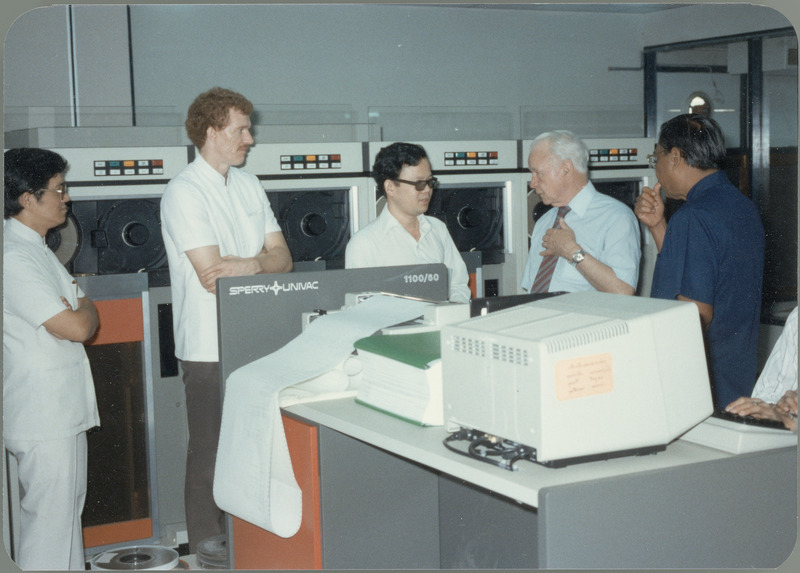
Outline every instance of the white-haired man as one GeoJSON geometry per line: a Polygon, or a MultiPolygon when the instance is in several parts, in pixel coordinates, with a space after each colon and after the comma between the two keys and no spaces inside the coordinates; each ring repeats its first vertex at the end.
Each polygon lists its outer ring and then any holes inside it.
{"type": "Polygon", "coordinates": [[[632,295],[638,283],[641,248],[639,225],[633,210],[620,201],[598,192],[588,178],[588,148],[576,135],[568,131],[562,130],[544,133],[533,141],[528,159],[531,176],[530,186],[545,204],[553,207],[538,220],[531,236],[530,251],[521,281],[522,288],[530,293],[567,292],[589,290],[632,295]]]}

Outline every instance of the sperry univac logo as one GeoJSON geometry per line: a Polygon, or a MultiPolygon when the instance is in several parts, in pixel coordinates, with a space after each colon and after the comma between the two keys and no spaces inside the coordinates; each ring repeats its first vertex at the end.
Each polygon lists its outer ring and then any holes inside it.
{"type": "Polygon", "coordinates": [[[271,292],[277,296],[279,293],[284,292],[315,290],[319,290],[318,281],[280,283],[276,280],[270,285],[250,285],[229,287],[229,296],[242,295],[267,294],[271,292]]]}

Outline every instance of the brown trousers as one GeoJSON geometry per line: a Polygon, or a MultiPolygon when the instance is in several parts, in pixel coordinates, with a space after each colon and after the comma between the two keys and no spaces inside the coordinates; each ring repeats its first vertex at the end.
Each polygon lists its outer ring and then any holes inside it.
{"type": "Polygon", "coordinates": [[[186,466],[185,493],[185,508],[189,549],[190,554],[195,554],[198,543],[205,539],[225,532],[225,514],[216,505],[213,498],[213,478],[220,430],[222,403],[219,362],[201,362],[181,361],[185,391],[189,437],[186,466]]]}

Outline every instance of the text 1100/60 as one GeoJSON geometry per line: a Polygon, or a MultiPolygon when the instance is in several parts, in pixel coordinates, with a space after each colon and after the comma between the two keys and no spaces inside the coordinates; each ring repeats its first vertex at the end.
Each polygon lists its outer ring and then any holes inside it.
{"type": "Polygon", "coordinates": [[[428,273],[426,274],[413,274],[403,276],[405,283],[420,283],[439,282],[439,273],[428,273]]]}

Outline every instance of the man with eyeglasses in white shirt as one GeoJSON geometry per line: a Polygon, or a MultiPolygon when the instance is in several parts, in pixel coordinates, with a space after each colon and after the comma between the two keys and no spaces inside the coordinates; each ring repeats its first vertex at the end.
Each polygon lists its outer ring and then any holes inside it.
{"type": "Polygon", "coordinates": [[[386,206],[377,218],[355,234],[348,243],[345,255],[345,268],[381,267],[419,264],[442,263],[448,268],[449,300],[453,302],[468,302],[470,298],[469,279],[467,268],[444,222],[436,218],[425,215],[433,192],[438,185],[438,180],[432,176],[432,168],[426,152],[422,146],[410,143],[398,142],[381,149],[376,157],[372,171],[379,193],[386,195],[386,206]]]}
{"type": "Polygon", "coordinates": [[[4,175],[3,342],[3,416],[4,446],[17,462],[20,491],[20,535],[15,544],[15,562],[22,570],[84,570],[85,566],[81,521],[87,486],[87,444],[86,431],[100,424],[89,361],[82,343],[93,335],[98,325],[97,310],[47,245],[45,239],[47,231],[66,222],[68,198],[64,177],[68,164],[60,155],[45,149],[20,148],[7,150],[4,155],[4,175]]]}

